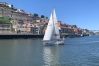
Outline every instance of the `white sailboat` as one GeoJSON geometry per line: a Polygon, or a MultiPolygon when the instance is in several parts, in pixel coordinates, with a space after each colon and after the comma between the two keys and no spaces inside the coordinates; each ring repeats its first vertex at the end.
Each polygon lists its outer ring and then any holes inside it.
{"type": "Polygon", "coordinates": [[[56,45],[64,44],[64,39],[61,39],[60,36],[59,28],[57,24],[58,24],[55,11],[54,9],[53,12],[52,11],[51,16],[49,22],[47,26],[47,28],[45,32],[44,38],[43,39],[43,43],[46,45],[51,45],[58,44],[56,45]]]}

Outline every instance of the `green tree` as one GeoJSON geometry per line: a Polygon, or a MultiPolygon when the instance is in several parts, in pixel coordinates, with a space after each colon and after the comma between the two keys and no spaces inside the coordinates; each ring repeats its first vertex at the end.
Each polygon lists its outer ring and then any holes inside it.
{"type": "Polygon", "coordinates": [[[41,18],[45,18],[45,16],[43,15],[41,15],[41,18]]]}
{"type": "Polygon", "coordinates": [[[45,18],[48,19],[48,17],[45,18]]]}
{"type": "Polygon", "coordinates": [[[72,25],[72,27],[77,28],[77,25],[72,25]]]}
{"type": "Polygon", "coordinates": [[[0,24],[11,24],[10,20],[11,22],[11,18],[7,17],[0,17],[0,24]]]}
{"type": "Polygon", "coordinates": [[[38,14],[34,13],[34,17],[38,17],[38,14]]]}

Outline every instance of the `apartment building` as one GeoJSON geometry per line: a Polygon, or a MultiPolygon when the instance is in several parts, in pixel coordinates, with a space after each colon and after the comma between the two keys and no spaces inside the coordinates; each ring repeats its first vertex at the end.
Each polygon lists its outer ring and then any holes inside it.
{"type": "Polygon", "coordinates": [[[12,28],[15,32],[21,29],[24,28],[24,30],[23,31],[29,31],[29,30],[26,30],[27,28],[30,28],[29,26],[27,27],[28,24],[30,24],[33,21],[32,15],[27,13],[24,10],[21,10],[21,9],[16,9],[13,5],[10,5],[8,3],[5,2],[0,2],[0,17],[8,17],[11,18],[12,28]],[[26,28],[26,29],[25,29],[26,28]]]}

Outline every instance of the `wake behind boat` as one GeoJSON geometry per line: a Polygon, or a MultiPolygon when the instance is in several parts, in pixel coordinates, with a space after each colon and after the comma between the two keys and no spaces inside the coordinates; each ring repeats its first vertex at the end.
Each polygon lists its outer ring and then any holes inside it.
{"type": "Polygon", "coordinates": [[[49,22],[47,26],[47,28],[45,32],[45,34],[43,40],[44,45],[63,45],[64,44],[64,38],[62,39],[61,37],[60,39],[60,34],[57,20],[55,10],[53,10],[53,12],[51,14],[49,22]]]}

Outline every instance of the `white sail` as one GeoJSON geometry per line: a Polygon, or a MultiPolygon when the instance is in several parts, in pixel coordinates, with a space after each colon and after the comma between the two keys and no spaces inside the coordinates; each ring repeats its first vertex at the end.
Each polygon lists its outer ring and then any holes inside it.
{"type": "Polygon", "coordinates": [[[54,24],[53,26],[52,14],[51,15],[49,22],[47,26],[47,30],[46,28],[45,33],[43,40],[51,40],[53,31],[53,28],[54,24]]]}
{"type": "Polygon", "coordinates": [[[54,8],[53,13],[52,17],[53,15],[53,19],[55,31],[56,36],[55,34],[56,38],[56,39],[60,39],[60,35],[58,25],[57,17],[56,16],[55,9],[54,8]]]}
{"type": "Polygon", "coordinates": [[[53,44],[64,44],[64,40],[60,38],[60,34],[58,24],[56,14],[54,9],[53,11],[50,18],[49,22],[47,26],[47,28],[45,32],[44,39],[43,37],[44,44],[48,44],[46,45],[53,44]]]}

